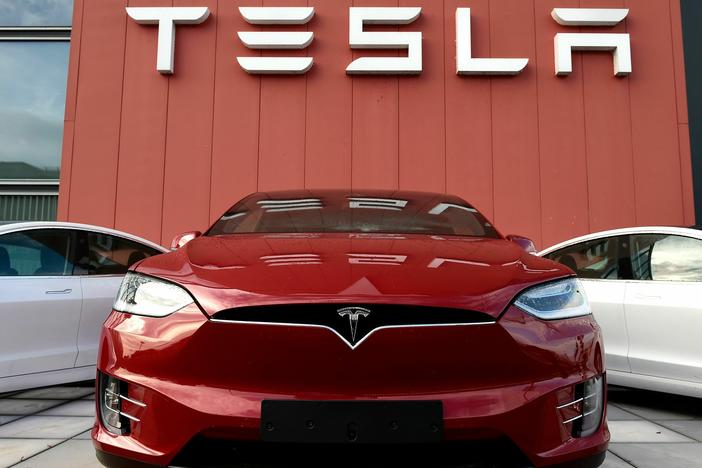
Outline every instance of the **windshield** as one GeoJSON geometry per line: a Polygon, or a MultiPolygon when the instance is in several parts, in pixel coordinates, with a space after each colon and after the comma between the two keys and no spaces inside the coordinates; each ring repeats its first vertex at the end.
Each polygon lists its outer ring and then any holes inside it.
{"type": "Polygon", "coordinates": [[[261,193],[250,196],[235,205],[216,222],[208,232],[209,236],[252,233],[388,233],[483,237],[500,238],[496,230],[475,208],[453,196],[391,192],[386,196],[368,196],[353,194],[323,193],[300,197],[283,196],[274,193],[270,194],[261,193]]]}

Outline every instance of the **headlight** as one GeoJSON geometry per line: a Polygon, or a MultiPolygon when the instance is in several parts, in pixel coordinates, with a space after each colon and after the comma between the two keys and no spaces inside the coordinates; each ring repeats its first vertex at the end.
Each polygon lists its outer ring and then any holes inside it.
{"type": "Polygon", "coordinates": [[[514,304],[524,311],[541,319],[548,320],[562,319],[587,315],[591,313],[589,305],[581,284],[576,278],[567,279],[534,287],[524,292],[515,300],[514,304]]]}
{"type": "Polygon", "coordinates": [[[121,312],[154,317],[163,317],[177,311],[194,302],[191,296],[182,288],[172,283],[134,273],[127,273],[118,292],[113,308],[121,312]]]}

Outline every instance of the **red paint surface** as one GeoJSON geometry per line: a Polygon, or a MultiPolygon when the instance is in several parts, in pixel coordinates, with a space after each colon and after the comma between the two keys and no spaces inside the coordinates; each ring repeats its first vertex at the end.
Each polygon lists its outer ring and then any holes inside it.
{"type": "Polygon", "coordinates": [[[156,73],[156,27],[137,25],[127,19],[124,6],[182,4],[181,0],[114,0],[98,2],[76,1],[70,65],[58,218],[124,229],[165,244],[179,231],[204,228],[237,199],[255,190],[320,187],[393,188],[445,191],[464,197],[495,221],[501,231],[531,236],[540,247],[595,230],[642,224],[692,224],[693,210],[680,14],[677,0],[561,0],[504,0],[446,0],[441,9],[434,1],[284,1],[274,5],[316,6],[316,17],[305,27],[316,32],[313,44],[305,51],[266,51],[277,54],[310,54],[316,61],[311,71],[301,76],[250,76],[238,67],[235,56],[259,54],[244,47],[235,35],[238,30],[277,29],[247,25],[236,10],[239,5],[260,5],[261,1],[203,0],[213,13],[204,25],[177,27],[175,75],[168,77],[156,73]],[[352,51],[348,46],[348,6],[423,6],[421,18],[400,30],[423,32],[424,70],[420,76],[349,77],[343,72],[354,56],[392,54],[396,51],[352,51]],[[573,73],[567,77],[554,77],[553,34],[575,30],[557,25],[549,15],[554,6],[625,7],[632,9],[625,23],[612,29],[632,33],[634,74],[627,78],[612,77],[612,56],[606,53],[576,53],[573,73]],[[515,77],[459,77],[455,75],[455,7],[472,7],[474,57],[530,57],[526,71],[515,77]]]}
{"type": "Polygon", "coordinates": [[[165,466],[196,434],[243,441],[260,439],[262,399],[340,400],[440,400],[443,405],[445,440],[479,440],[505,436],[511,439],[536,467],[569,462],[605,451],[610,437],[605,421],[593,435],[583,438],[571,438],[571,423],[563,425],[563,418],[577,413],[558,412],[555,408],[573,400],[572,386],[602,373],[601,333],[592,316],[550,324],[530,318],[516,308],[509,308],[498,324],[481,327],[436,327],[417,333],[416,329],[390,329],[378,331],[353,351],[329,330],[316,328],[216,323],[210,321],[192,304],[165,320],[112,312],[102,330],[98,369],[129,382],[129,396],[147,404],[145,409],[125,403],[125,410],[141,419],[133,424],[130,436],[113,436],[98,421],[91,432],[96,449],[123,457],[165,466]],[[584,345],[574,354],[572,344],[576,339],[584,345]],[[533,430],[533,420],[539,420],[540,430],[533,430]]]}
{"type": "Polygon", "coordinates": [[[98,370],[129,381],[129,396],[147,404],[143,408],[127,406],[125,410],[138,417],[129,435],[114,436],[98,422],[91,433],[98,450],[165,466],[197,433],[237,440],[259,440],[263,399],[342,400],[439,400],[443,403],[444,435],[448,441],[506,436],[537,466],[552,466],[605,451],[610,435],[604,421],[592,436],[572,438],[572,423],[564,422],[578,414],[576,409],[555,409],[574,400],[573,385],[603,373],[601,330],[591,315],[565,320],[544,321],[533,317],[510,304],[514,297],[530,286],[572,275],[570,269],[528,253],[505,239],[423,235],[381,236],[335,233],[311,237],[257,234],[196,238],[177,251],[147,259],[135,267],[137,272],[174,281],[189,290],[196,302],[166,317],[156,318],[113,312],[102,329],[98,370]],[[480,325],[375,329],[353,350],[328,328],[211,321],[208,317],[235,307],[292,304],[342,304],[395,304],[459,308],[496,319],[480,325]],[[371,253],[408,256],[405,261],[393,265],[349,263],[349,254],[371,253]],[[269,255],[296,254],[313,251],[322,259],[319,263],[270,266],[269,255]],[[434,268],[428,267],[436,257],[457,260],[434,268]],[[540,421],[539,431],[532,429],[534,420],[540,421]]]}

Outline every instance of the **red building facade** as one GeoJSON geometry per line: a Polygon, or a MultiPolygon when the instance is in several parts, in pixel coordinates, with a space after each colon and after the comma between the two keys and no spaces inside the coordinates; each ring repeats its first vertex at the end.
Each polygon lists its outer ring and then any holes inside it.
{"type": "Polygon", "coordinates": [[[530,236],[541,247],[584,233],[623,226],[657,224],[694,224],[694,211],[684,61],[679,0],[390,0],[263,0],[75,0],[59,202],[59,219],[115,227],[167,245],[176,232],[205,228],[232,203],[252,191],[297,188],[397,188],[455,193],[475,205],[504,232],[530,236]],[[423,62],[419,75],[348,76],[345,68],[357,57],[404,55],[407,51],[351,49],[349,45],[349,7],[422,7],[418,20],[403,26],[370,26],[370,30],[422,32],[423,62]],[[208,6],[211,16],[201,24],[176,26],[175,73],[166,76],[156,71],[157,27],[138,24],[127,16],[126,7],[208,6]],[[554,35],[572,33],[630,33],[633,73],[623,77],[614,77],[611,52],[573,52],[573,72],[566,76],[554,76],[554,35]],[[523,72],[513,76],[465,76],[456,74],[456,8],[471,8],[473,57],[524,57],[530,60],[523,72]],[[258,26],[247,23],[239,12],[239,6],[311,6],[316,10],[313,19],[303,26],[258,26]],[[257,51],[245,48],[237,31],[314,31],[314,41],[299,51],[257,51]],[[613,27],[568,27],[556,23],[550,13],[555,8],[629,8],[625,21],[613,27]],[[242,70],[236,57],[309,55],[315,62],[310,70],[300,75],[253,75],[242,70]]]}

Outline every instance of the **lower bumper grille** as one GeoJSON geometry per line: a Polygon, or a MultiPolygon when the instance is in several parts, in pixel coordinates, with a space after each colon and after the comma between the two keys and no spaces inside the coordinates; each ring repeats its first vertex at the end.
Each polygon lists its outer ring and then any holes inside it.
{"type": "Polygon", "coordinates": [[[172,463],[173,466],[213,468],[226,467],[266,468],[293,467],[318,468],[428,468],[525,468],[533,466],[511,441],[504,439],[470,442],[445,442],[433,444],[409,445],[402,444],[369,446],[290,444],[233,441],[213,439],[200,436],[190,442],[172,463]]]}

